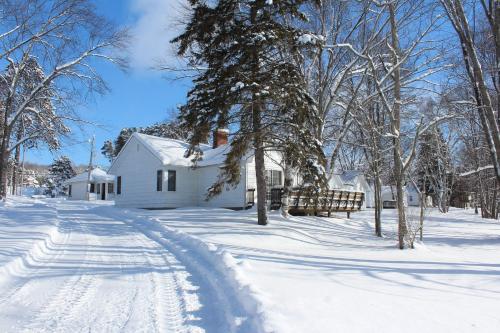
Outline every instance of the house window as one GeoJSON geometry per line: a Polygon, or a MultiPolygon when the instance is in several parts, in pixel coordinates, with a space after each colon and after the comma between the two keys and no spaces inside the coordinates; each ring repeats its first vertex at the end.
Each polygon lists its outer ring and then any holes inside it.
{"type": "Polygon", "coordinates": [[[72,185],[69,185],[68,190],[68,196],[70,196],[71,198],[72,192],[72,185]]]}
{"type": "Polygon", "coordinates": [[[101,184],[97,184],[97,192],[95,193],[100,194],[101,193],[100,188],[101,190],[101,184]]]}
{"type": "Polygon", "coordinates": [[[278,170],[266,170],[266,200],[271,200],[271,189],[274,187],[278,187],[282,186],[282,172],[278,170]]]}
{"type": "Polygon", "coordinates": [[[90,193],[95,193],[95,185],[96,184],[92,183],[90,185],[90,193]]]}
{"type": "MultiPolygon", "coordinates": [[[[157,170],[157,179],[156,190],[158,191],[162,191],[163,177],[163,170],[157,170]]],[[[175,185],[174,186],[175,188],[175,185]]]]}
{"type": "Polygon", "coordinates": [[[119,176],[117,178],[117,192],[115,192],[119,195],[121,194],[122,178],[123,177],[119,176]]]}
{"type": "Polygon", "coordinates": [[[168,191],[176,191],[176,171],[174,170],[168,170],[168,191]]]}
{"type": "Polygon", "coordinates": [[[410,195],[409,198],[410,201],[413,201],[413,196],[410,195]]]}
{"type": "Polygon", "coordinates": [[[282,186],[282,171],[276,170],[266,170],[266,184],[268,188],[274,187],[277,186],[282,186]]]}
{"type": "Polygon", "coordinates": [[[108,183],[108,193],[113,193],[114,191],[114,184],[112,183],[108,183]]]}

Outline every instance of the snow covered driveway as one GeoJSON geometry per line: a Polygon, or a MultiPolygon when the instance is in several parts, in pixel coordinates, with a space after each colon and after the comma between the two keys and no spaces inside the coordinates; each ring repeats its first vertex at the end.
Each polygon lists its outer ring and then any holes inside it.
{"type": "Polygon", "coordinates": [[[425,224],[424,242],[415,250],[397,250],[395,241],[396,223],[394,210],[385,210],[383,214],[384,239],[373,236],[373,211],[359,212],[346,219],[340,214],[334,218],[296,217],[285,219],[272,212],[269,226],[257,226],[255,211],[234,211],[196,207],[173,210],[126,210],[113,207],[108,204],[11,198],[0,209],[0,332],[249,332],[317,333],[330,332],[499,332],[500,321],[500,222],[481,219],[471,211],[454,209],[449,214],[430,213],[425,224]]]}
{"type": "Polygon", "coordinates": [[[212,266],[194,245],[189,243],[161,228],[156,228],[147,221],[140,221],[114,208],[79,202],[51,201],[36,202],[25,199],[10,200],[0,211],[0,332],[233,332],[254,332],[260,330],[258,322],[249,318],[244,306],[231,289],[223,286],[227,277],[212,266]]]}

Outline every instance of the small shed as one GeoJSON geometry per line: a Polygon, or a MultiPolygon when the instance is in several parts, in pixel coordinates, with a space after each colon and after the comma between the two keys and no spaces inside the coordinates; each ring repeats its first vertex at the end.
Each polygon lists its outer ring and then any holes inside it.
{"type": "Polygon", "coordinates": [[[107,173],[103,170],[99,168],[94,168],[90,174],[90,181],[88,178],[88,171],[83,172],[68,180],[64,183],[68,186],[68,199],[73,200],[87,200],[87,187],[89,187],[89,200],[114,200],[114,183],[115,177],[107,173]]]}

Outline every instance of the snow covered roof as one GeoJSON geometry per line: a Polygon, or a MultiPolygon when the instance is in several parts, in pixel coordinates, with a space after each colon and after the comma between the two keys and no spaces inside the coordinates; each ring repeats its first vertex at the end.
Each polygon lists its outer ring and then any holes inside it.
{"type": "Polygon", "coordinates": [[[328,185],[330,189],[343,189],[344,185],[343,182],[338,174],[332,174],[328,181],[328,185]]]}
{"type": "MultiPolygon", "coordinates": [[[[135,137],[141,142],[165,165],[192,166],[192,157],[186,158],[185,153],[189,147],[189,143],[179,140],[159,137],[138,133],[134,133],[133,136],[135,137]]],[[[204,166],[215,165],[223,163],[225,159],[225,155],[229,152],[229,145],[225,144],[213,150],[209,145],[201,145],[201,149],[203,152],[202,160],[197,163],[197,166],[204,166]]]]}
{"type": "Polygon", "coordinates": [[[348,184],[354,184],[356,177],[358,177],[363,172],[356,170],[347,170],[340,174],[341,180],[342,178],[343,183],[348,184]]]}
{"type": "Polygon", "coordinates": [[[229,153],[230,149],[230,144],[226,144],[213,149],[210,148],[203,151],[202,160],[201,160],[197,162],[197,166],[203,166],[216,165],[224,163],[226,156],[229,153]]]}
{"type": "MultiPolygon", "coordinates": [[[[105,182],[114,181],[115,177],[112,175],[107,174],[105,171],[99,168],[96,168],[91,171],[90,180],[90,182],[105,182]]],[[[72,178],[68,179],[65,183],[87,182],[88,176],[88,172],[84,172],[79,174],[72,178]]]]}

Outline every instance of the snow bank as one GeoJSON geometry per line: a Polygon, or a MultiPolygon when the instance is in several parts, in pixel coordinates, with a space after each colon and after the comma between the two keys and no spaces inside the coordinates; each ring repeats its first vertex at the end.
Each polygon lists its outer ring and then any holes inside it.
{"type": "MultiPolygon", "coordinates": [[[[57,244],[64,242],[64,235],[58,232],[59,222],[56,209],[38,201],[35,201],[35,204],[29,205],[29,209],[36,209],[40,211],[39,219],[45,222],[40,230],[36,230],[37,235],[42,235],[42,238],[33,241],[26,245],[31,246],[25,249],[19,248],[19,255],[14,256],[12,259],[0,267],[0,283],[6,283],[13,277],[21,275],[27,271],[27,267],[32,267],[38,265],[37,258],[41,257],[44,253],[47,253],[49,248],[53,248],[57,244]]],[[[22,214],[13,210],[19,210],[23,205],[10,199],[0,209],[5,210],[12,210],[12,219],[19,222],[19,228],[15,228],[17,233],[21,231],[20,227],[29,227],[29,225],[23,225],[24,220],[22,214]]]]}
{"type": "MultiPolygon", "coordinates": [[[[121,210],[111,207],[100,207],[95,209],[105,210],[104,214],[116,217],[119,216],[122,221],[137,228],[148,237],[168,249],[186,265],[190,265],[192,270],[198,270],[203,277],[207,279],[217,294],[222,293],[230,295],[229,300],[235,304],[222,304],[227,310],[226,314],[228,321],[234,323],[233,331],[255,333],[276,331],[269,322],[263,307],[263,300],[264,296],[249,280],[245,275],[241,267],[246,265],[245,261],[236,259],[228,251],[220,249],[212,243],[207,243],[197,237],[161,224],[157,221],[146,218],[138,218],[138,211],[132,210],[121,210]],[[239,315],[231,312],[235,307],[243,310],[239,315]]],[[[224,297],[220,295],[223,303],[224,297]]]]}

